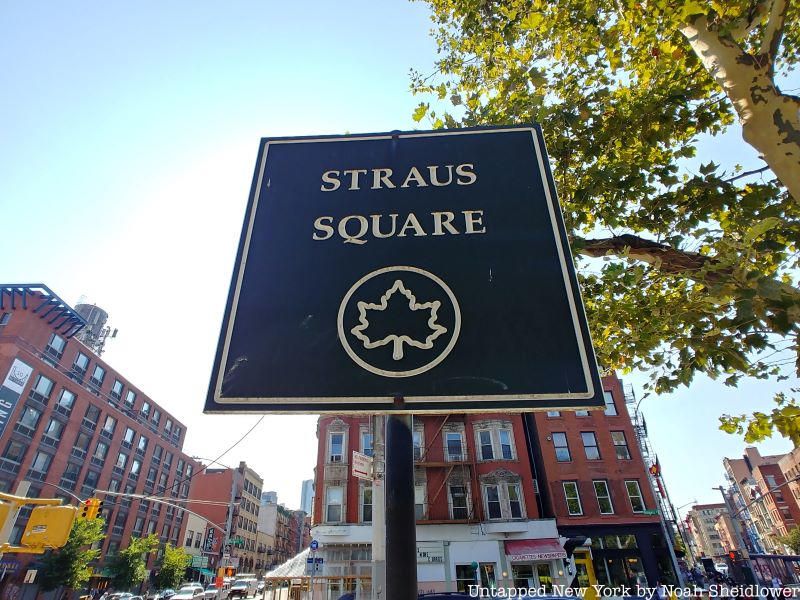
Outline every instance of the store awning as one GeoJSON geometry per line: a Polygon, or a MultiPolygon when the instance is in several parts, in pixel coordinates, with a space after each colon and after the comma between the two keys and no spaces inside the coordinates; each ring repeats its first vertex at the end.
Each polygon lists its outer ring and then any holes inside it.
{"type": "Polygon", "coordinates": [[[505,544],[506,553],[511,561],[522,561],[545,560],[566,558],[567,554],[556,538],[547,538],[545,539],[535,539],[506,541],[505,544]]]}

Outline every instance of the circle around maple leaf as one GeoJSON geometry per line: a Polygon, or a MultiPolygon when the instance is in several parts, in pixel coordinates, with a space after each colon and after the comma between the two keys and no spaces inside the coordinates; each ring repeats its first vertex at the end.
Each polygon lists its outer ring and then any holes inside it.
{"type": "Polygon", "coordinates": [[[369,372],[382,376],[399,378],[418,375],[431,369],[443,361],[453,349],[459,335],[461,326],[461,316],[459,304],[451,289],[440,278],[433,274],[417,267],[407,266],[393,266],[382,268],[367,274],[357,281],[348,291],[341,302],[337,317],[337,328],[339,339],[348,355],[357,364],[369,372]],[[437,357],[420,367],[405,371],[392,371],[375,367],[364,360],[354,352],[347,339],[343,323],[345,310],[350,299],[357,289],[367,281],[377,276],[392,272],[409,272],[418,274],[431,280],[439,286],[446,293],[452,304],[455,315],[452,336],[446,347],[439,353],[437,357]]]}

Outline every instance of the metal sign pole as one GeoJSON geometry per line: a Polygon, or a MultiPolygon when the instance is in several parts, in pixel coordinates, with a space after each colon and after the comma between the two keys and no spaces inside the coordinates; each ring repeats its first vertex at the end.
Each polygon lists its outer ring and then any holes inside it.
{"type": "Polygon", "coordinates": [[[386,573],[386,600],[415,600],[418,595],[416,560],[416,525],[414,507],[414,479],[412,415],[389,415],[386,420],[386,462],[385,485],[386,573]]]}

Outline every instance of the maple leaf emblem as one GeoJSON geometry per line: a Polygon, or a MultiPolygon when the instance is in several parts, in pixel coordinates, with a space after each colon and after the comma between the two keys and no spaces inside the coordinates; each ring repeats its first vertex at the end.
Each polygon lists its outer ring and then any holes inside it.
{"type": "Polygon", "coordinates": [[[397,279],[394,283],[381,297],[380,303],[369,303],[360,300],[357,304],[359,315],[359,324],[351,329],[351,333],[361,341],[366,349],[372,349],[389,344],[393,344],[392,358],[400,361],[403,357],[403,343],[413,347],[427,350],[432,348],[435,339],[447,332],[447,328],[436,323],[441,302],[437,300],[423,303],[418,303],[416,298],[412,292],[406,288],[401,280],[397,279]],[[430,311],[430,315],[427,321],[427,325],[432,332],[424,341],[416,340],[407,335],[390,334],[375,341],[370,340],[369,336],[364,333],[370,326],[367,316],[367,311],[385,311],[389,306],[389,299],[398,292],[408,299],[408,309],[412,311],[430,311]]]}

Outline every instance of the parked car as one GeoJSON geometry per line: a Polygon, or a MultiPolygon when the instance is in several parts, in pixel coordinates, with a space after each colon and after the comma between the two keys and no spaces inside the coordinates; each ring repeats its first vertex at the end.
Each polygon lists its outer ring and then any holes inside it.
{"type": "Polygon", "coordinates": [[[727,577],[729,569],[727,564],[723,563],[715,563],[714,566],[715,570],[721,574],[727,577]]]}
{"type": "Polygon", "coordinates": [[[228,595],[227,593],[229,586],[224,584],[221,588],[212,583],[208,585],[204,591],[204,600],[225,600],[228,595]]]}
{"type": "Polygon", "coordinates": [[[176,590],[169,588],[157,591],[151,596],[152,600],[169,600],[176,592],[176,590]]]}
{"type": "Polygon", "coordinates": [[[265,581],[261,580],[259,580],[257,586],[257,591],[258,593],[262,593],[264,590],[266,585],[265,581]]]}
{"type": "Polygon", "coordinates": [[[235,581],[231,586],[228,593],[228,600],[239,599],[243,599],[248,597],[250,587],[247,581],[243,580],[235,581]]]}
{"type": "Polygon", "coordinates": [[[199,585],[188,585],[179,589],[176,594],[173,595],[170,600],[203,600],[204,596],[204,589],[199,585]]]}

